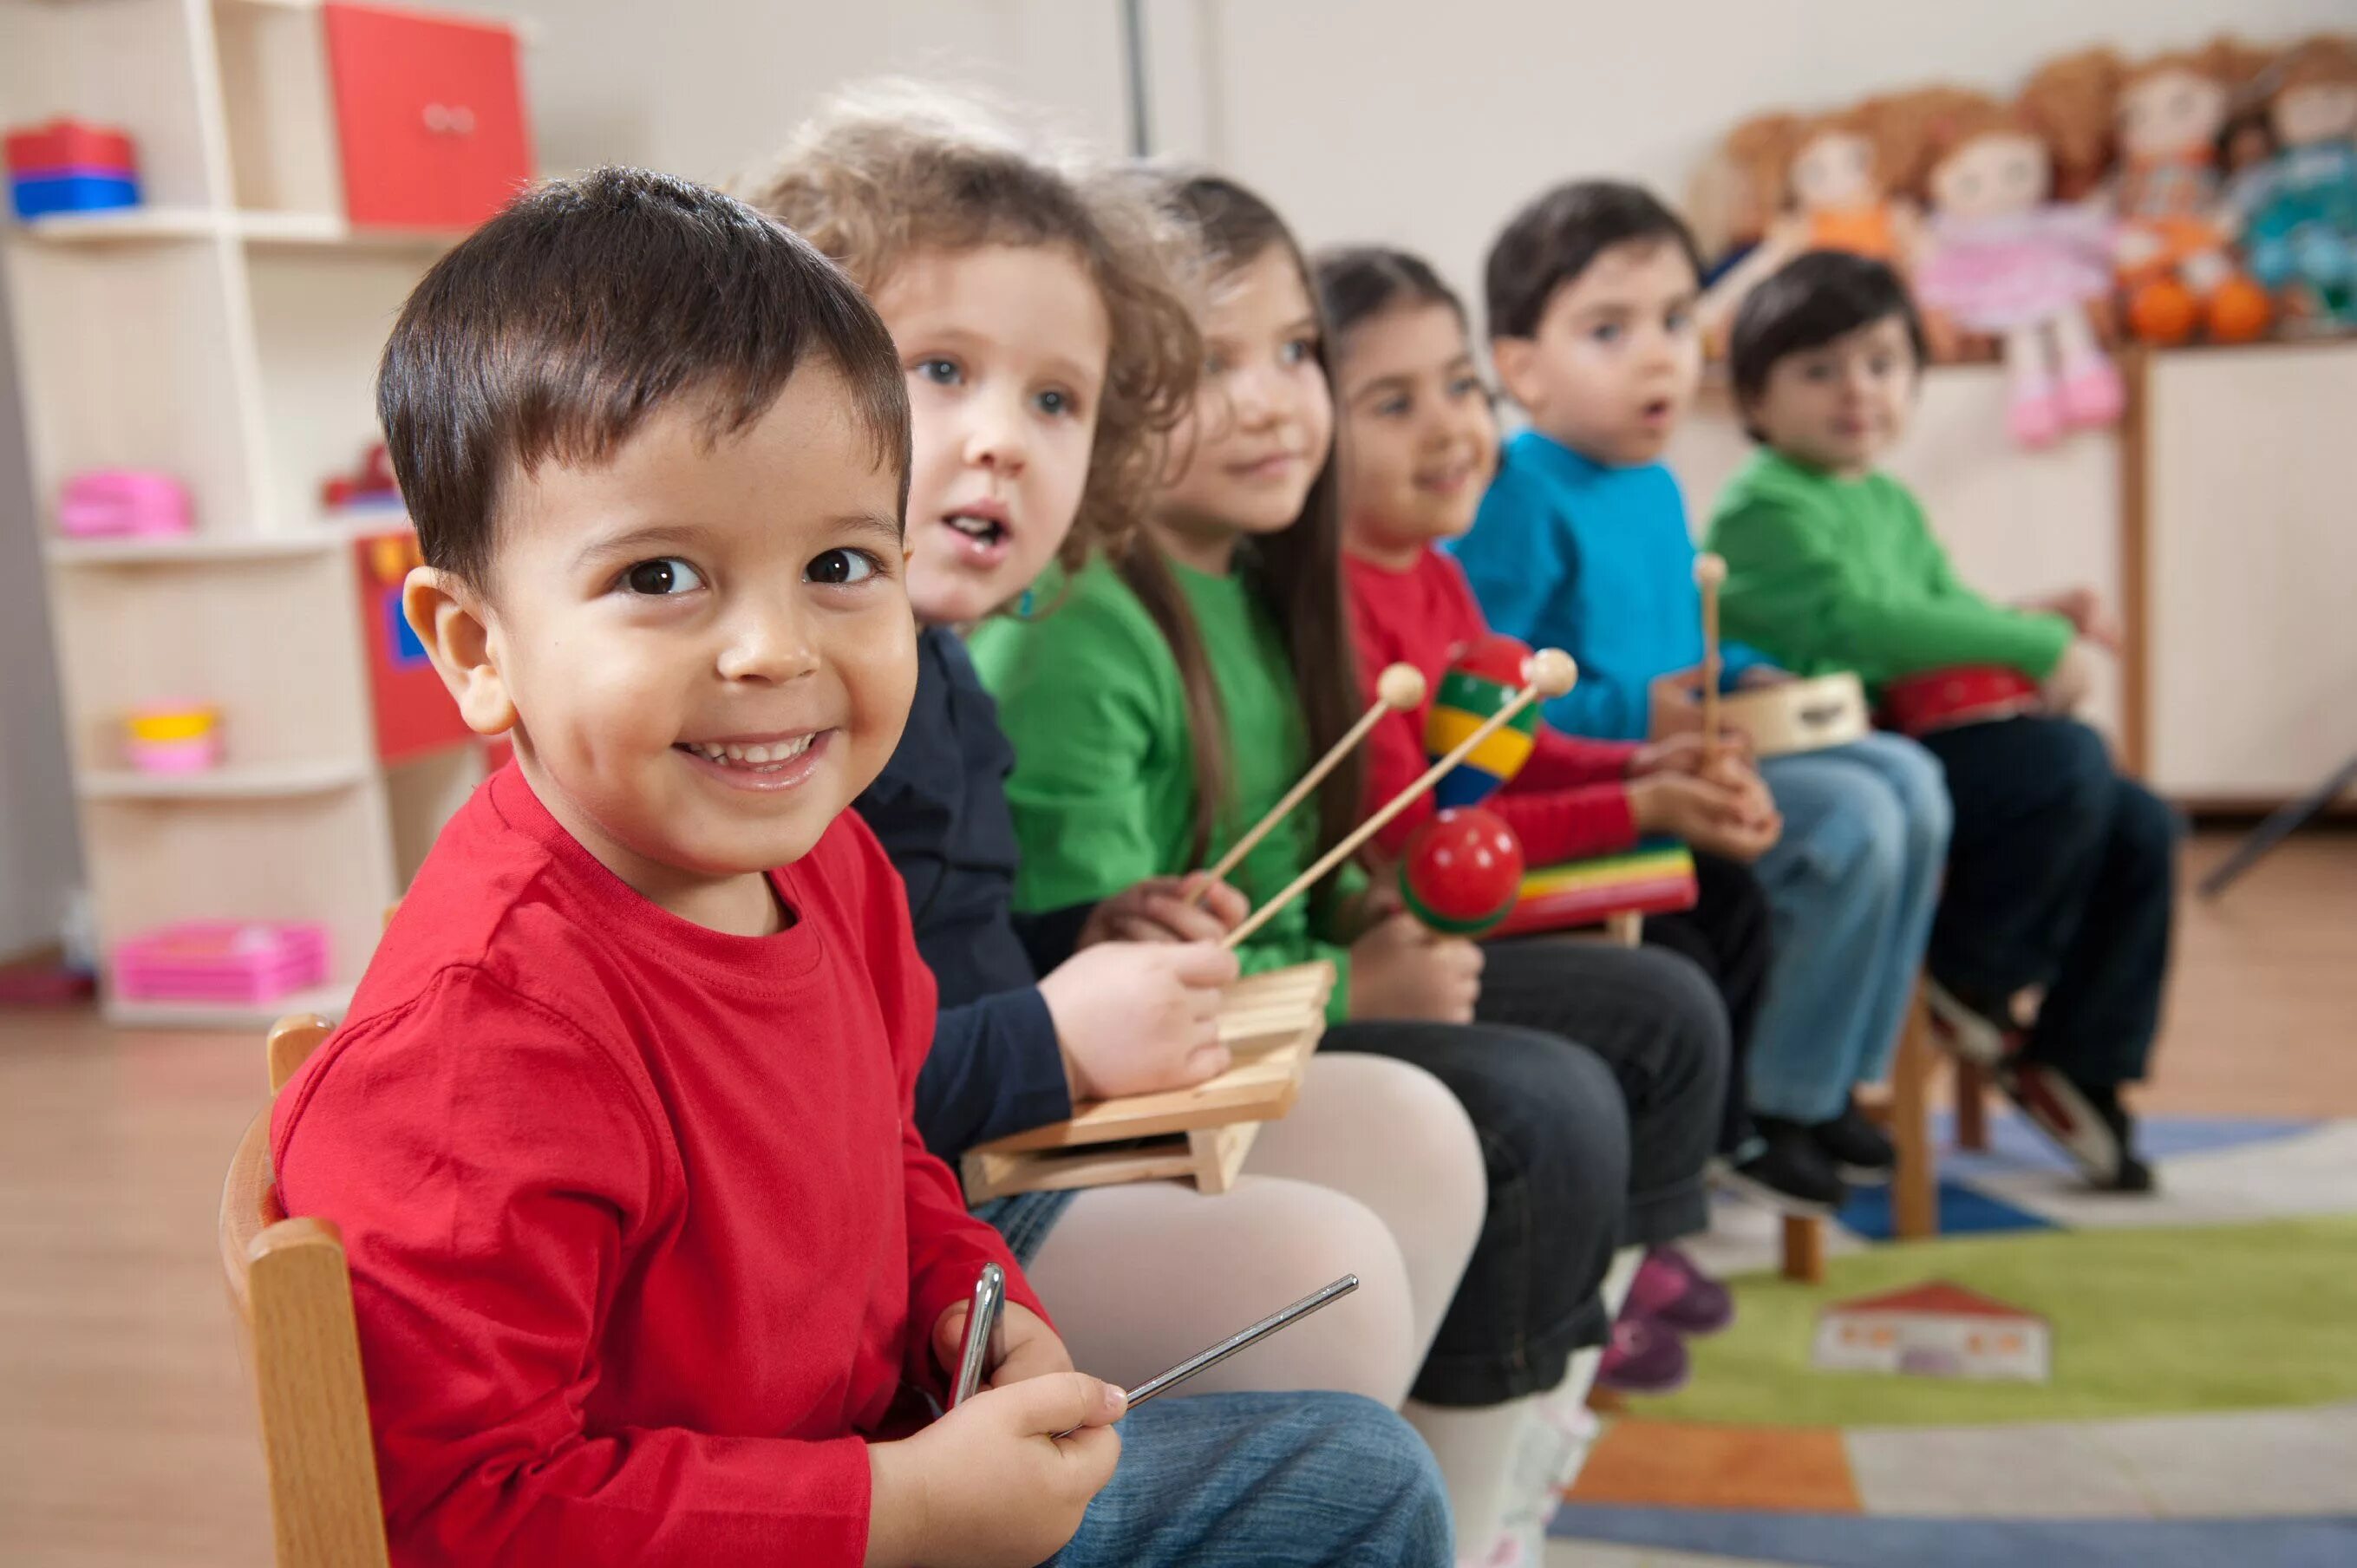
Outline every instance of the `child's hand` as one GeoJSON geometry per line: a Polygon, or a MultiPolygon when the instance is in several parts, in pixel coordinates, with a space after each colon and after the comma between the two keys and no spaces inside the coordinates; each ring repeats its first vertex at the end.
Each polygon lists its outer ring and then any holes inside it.
{"type": "Polygon", "coordinates": [[[1240,973],[1234,955],[1211,943],[1105,942],[1083,949],[1040,981],[1039,988],[1055,1026],[1075,1101],[1090,1101],[1194,1085],[1227,1069],[1231,1057],[1217,1036],[1220,991],[1240,973]]]}
{"type": "Polygon", "coordinates": [[[865,1560],[869,1568],[897,1568],[920,1563],[931,1568],[1028,1568],[1050,1557],[1075,1534],[1088,1503],[1110,1480],[1118,1461],[1121,1441],[1111,1426],[1125,1411],[1119,1389],[1078,1372],[1065,1371],[983,1391],[910,1438],[868,1445],[871,1474],[870,1534],[865,1560]]]}
{"type": "MultiPolygon", "coordinates": [[[[1663,772],[1699,773],[1705,757],[1699,727],[1641,745],[1631,757],[1626,775],[1632,779],[1663,772]]],[[[1752,755],[1749,734],[1732,726],[1722,726],[1720,754],[1748,764],[1752,755]]]]}
{"type": "MultiPolygon", "coordinates": [[[[1005,1359],[986,1371],[985,1388],[998,1388],[1046,1375],[1073,1370],[1073,1364],[1064,1345],[1046,1322],[1028,1307],[1009,1300],[1001,1308],[1000,1326],[1006,1347],[1005,1359]]],[[[946,1373],[954,1374],[962,1359],[964,1326],[971,1310],[969,1302],[959,1302],[945,1309],[934,1325],[931,1339],[936,1359],[946,1373]]]]}
{"type": "MultiPolygon", "coordinates": [[[[1663,681],[1678,699],[1653,712],[1656,723],[1663,736],[1644,748],[1647,752],[1690,737],[1698,745],[1702,725],[1702,675],[1698,668],[1663,677],[1663,681]]],[[[1747,731],[1721,718],[1720,746],[1740,748],[1748,757],[1750,744],[1747,731]]],[[[1641,770],[1632,763],[1631,773],[1641,770]]]]}
{"type": "Polygon", "coordinates": [[[2093,659],[2085,639],[2073,639],[2040,689],[2041,706],[2050,714],[2067,716],[2074,712],[2085,700],[2093,684],[2093,659]]]}
{"type": "Polygon", "coordinates": [[[1465,1024],[1472,1022],[1484,958],[1475,942],[1436,934],[1405,912],[1390,915],[1351,945],[1348,1015],[1354,1020],[1390,1019],[1465,1024]]]}
{"type": "Polygon", "coordinates": [[[2116,656],[2121,650],[2123,631],[2094,590],[2082,585],[2053,596],[2027,601],[2023,607],[2055,613],[2068,620],[2081,638],[2116,656]]]}
{"type": "Polygon", "coordinates": [[[1771,848],[1781,835],[1781,817],[1753,774],[1746,786],[1723,767],[1709,777],[1680,772],[1663,772],[1634,780],[1629,787],[1632,813],[1641,832],[1670,834],[1698,849],[1748,863],[1771,848]]]}
{"type": "Polygon", "coordinates": [[[1149,877],[1095,906],[1078,937],[1077,947],[1082,949],[1106,941],[1217,942],[1251,913],[1245,895],[1223,881],[1208,881],[1200,872],[1183,877],[1149,877]],[[1200,908],[1193,902],[1199,891],[1204,894],[1200,908]]]}

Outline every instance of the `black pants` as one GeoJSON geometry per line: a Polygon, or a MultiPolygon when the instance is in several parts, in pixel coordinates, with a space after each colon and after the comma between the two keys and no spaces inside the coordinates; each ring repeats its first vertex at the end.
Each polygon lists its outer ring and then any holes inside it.
{"type": "Polygon", "coordinates": [[[2103,1087],[2142,1079],[2147,1068],[2169,960],[2179,823],[2172,810],[2137,783],[2116,773],[2101,738],[2083,723],[2061,718],[2020,717],[1932,733],[1923,742],[1943,762],[1955,811],[1952,844],[1927,961],[1934,977],[1959,993],[2000,999],[2033,984],[2047,990],[2027,1052],[2082,1083],[2103,1087]]]}
{"type": "Polygon", "coordinates": [[[1642,940],[1684,956],[1701,968],[1714,984],[1725,1008],[1729,1030],[1730,1066],[1717,1124],[1716,1146],[1718,1153],[1735,1155],[1753,1135],[1744,1089],[1749,1080],[1748,1055],[1756,1019],[1764,998],[1771,956],[1770,913],[1764,891],[1747,865],[1699,851],[1695,854],[1698,900],[1689,910],[1647,918],[1642,940]]]}
{"type": "Polygon", "coordinates": [[[1602,1343],[1610,1327],[1599,1293],[1616,1246],[1686,1236],[1705,1225],[1702,1172],[1726,1079],[1726,1024],[1706,980],[1674,958],[1539,939],[1488,947],[1479,1024],[1342,1024],[1328,1030],[1323,1049],[1394,1057],[1434,1073],[1464,1103],[1490,1176],[1490,1213],[1414,1391],[1430,1405],[1485,1405],[1555,1387],[1576,1348],[1602,1343]]]}
{"type": "Polygon", "coordinates": [[[1706,982],[1673,958],[1544,940],[1490,948],[1479,1023],[1470,1026],[1355,1021],[1329,1029],[1322,1048],[1385,1055],[1431,1070],[1458,1097],[1476,1130],[1487,1166],[1489,1208],[1473,1256],[1412,1392],[1436,1405],[1475,1407],[1544,1391],[1560,1383],[1573,1350],[1602,1342],[1610,1326],[1598,1292],[1615,1250],[1625,1241],[1660,1241],[1701,1229],[1706,1217],[1700,1179],[1727,1066],[1723,1025],[1706,982]]]}

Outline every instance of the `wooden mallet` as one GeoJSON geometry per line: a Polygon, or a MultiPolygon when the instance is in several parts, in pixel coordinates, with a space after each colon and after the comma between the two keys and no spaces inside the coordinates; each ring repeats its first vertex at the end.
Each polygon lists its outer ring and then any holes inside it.
{"type": "Polygon", "coordinates": [[[1223,945],[1233,950],[1289,903],[1340,865],[1491,736],[1534,702],[1552,699],[1571,691],[1577,680],[1577,667],[1569,656],[1559,650],[1546,649],[1534,652],[1524,666],[1525,682],[1516,694],[1434,764],[1229,934],[1223,945]]]}
{"type": "Polygon", "coordinates": [[[1212,885],[1223,879],[1272,831],[1284,821],[1365,737],[1386,713],[1412,713],[1425,701],[1426,680],[1415,666],[1403,662],[1390,665],[1381,672],[1377,684],[1378,699],[1279,801],[1211,866],[1189,901],[1200,905],[1212,885]]]}
{"type": "Polygon", "coordinates": [[[1719,591],[1727,572],[1723,557],[1712,553],[1698,553],[1694,564],[1694,576],[1700,591],[1704,648],[1701,693],[1703,766],[1706,771],[1716,763],[1720,747],[1719,691],[1722,664],[1719,630],[1719,591]]]}

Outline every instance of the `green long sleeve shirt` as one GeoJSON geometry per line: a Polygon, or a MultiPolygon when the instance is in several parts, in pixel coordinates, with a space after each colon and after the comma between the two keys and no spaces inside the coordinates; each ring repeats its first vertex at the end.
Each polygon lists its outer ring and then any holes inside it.
{"type": "MultiPolygon", "coordinates": [[[[1034,619],[995,619],[974,631],[969,648],[1017,756],[1006,790],[1022,853],[1014,897],[1019,909],[1049,909],[1103,899],[1145,878],[1196,870],[1194,755],[1182,682],[1176,659],[1145,606],[1102,560],[1081,570],[1060,602],[1034,619]]],[[[1286,649],[1273,617],[1240,576],[1215,577],[1172,564],[1202,640],[1224,712],[1231,795],[1207,854],[1215,859],[1282,797],[1308,766],[1306,731],[1286,649]]],[[[1348,993],[1347,951],[1314,929],[1306,896],[1281,911],[1238,951],[1246,973],[1323,958],[1338,966],[1330,1017],[1340,1020],[1348,993]]],[[[1312,859],[1318,835],[1314,800],[1255,846],[1229,878],[1256,907],[1287,885],[1312,859]]]]}
{"type": "Polygon", "coordinates": [[[1720,599],[1724,634],[1762,650],[1788,669],[1808,676],[1853,670],[1871,688],[1925,671],[1967,664],[2008,665],[2040,682],[2051,672],[2072,637],[2072,626],[2061,615],[1997,606],[1958,581],[1912,494],[1883,472],[1845,480],[1762,448],[1729,484],[1714,509],[1707,546],[1724,557],[1729,569],[1720,599]]]}

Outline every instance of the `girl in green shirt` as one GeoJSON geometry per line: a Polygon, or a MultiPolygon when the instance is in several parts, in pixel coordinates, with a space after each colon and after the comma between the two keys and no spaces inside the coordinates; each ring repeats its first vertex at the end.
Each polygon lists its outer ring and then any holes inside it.
{"type": "MultiPolygon", "coordinates": [[[[1173,184],[1169,195],[1203,232],[1211,278],[1205,383],[1141,540],[1042,595],[1035,615],[979,628],[972,650],[1017,755],[1007,790],[1023,851],[1017,905],[1042,909],[1091,900],[1146,876],[1181,874],[1209,863],[1256,820],[1356,716],[1361,701],[1344,607],[1331,448],[1332,413],[1315,305],[1298,250],[1272,209],[1232,182],[1200,176],[1173,184]]],[[[1428,1069],[1457,1094],[1482,1136],[1491,1189],[1485,1230],[1407,1409],[1439,1456],[1458,1514],[1459,1558],[1483,1558],[1505,1530],[1534,1538],[1568,1453],[1538,1412],[1543,1396],[1584,1397],[1573,1352],[1610,1340],[1605,1366],[1625,1386],[1672,1386],[1684,1372],[1676,1335],[1649,1319],[1612,1326],[1599,1294],[1616,1247],[1665,1242],[1703,1227],[1702,1166],[1712,1144],[1726,1062],[1726,1019],[1700,971],[1671,955],[1553,942],[1492,951],[1426,932],[1354,870],[1339,875],[1262,928],[1241,954],[1247,970],[1326,958],[1342,972],[1325,1048],[1389,1055],[1428,1069]]],[[[1362,780],[1354,758],[1230,875],[1258,905],[1357,822],[1362,780]]]]}

